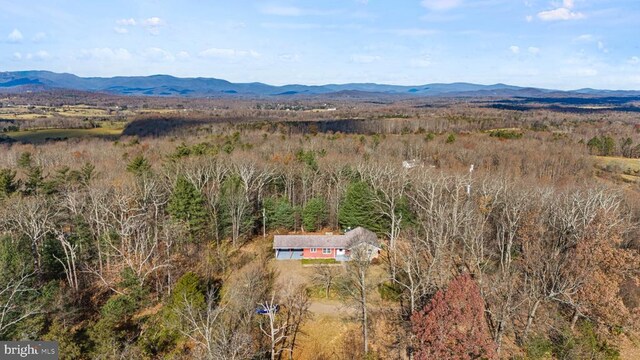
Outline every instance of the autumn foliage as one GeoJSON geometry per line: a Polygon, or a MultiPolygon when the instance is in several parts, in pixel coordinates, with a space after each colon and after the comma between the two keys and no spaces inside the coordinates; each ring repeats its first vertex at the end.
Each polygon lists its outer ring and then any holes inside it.
{"type": "Polygon", "coordinates": [[[484,303],[478,286],[469,274],[463,274],[452,280],[447,289],[438,291],[429,304],[425,306],[424,310],[415,312],[411,319],[414,333],[419,343],[416,350],[415,359],[421,360],[432,359],[475,359],[482,358],[491,359],[496,358],[495,345],[491,338],[484,314],[484,303]]]}

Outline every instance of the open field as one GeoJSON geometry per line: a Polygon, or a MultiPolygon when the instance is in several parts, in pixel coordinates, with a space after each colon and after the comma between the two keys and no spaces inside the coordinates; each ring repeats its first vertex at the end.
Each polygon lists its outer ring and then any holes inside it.
{"type": "Polygon", "coordinates": [[[611,157],[597,156],[595,158],[597,167],[604,171],[615,174],[625,181],[630,182],[640,182],[640,159],[632,159],[620,157],[611,157]]]}
{"type": "Polygon", "coordinates": [[[116,138],[122,134],[122,128],[94,128],[90,129],[54,129],[32,130],[5,133],[9,137],[22,142],[43,142],[49,140],[53,140],[77,138],[87,138],[91,137],[106,138],[116,138]]]}
{"type": "Polygon", "coordinates": [[[80,105],[57,107],[37,106],[18,105],[9,107],[0,107],[0,119],[9,120],[29,120],[45,118],[63,117],[76,118],[109,118],[119,114],[118,110],[114,109],[99,108],[94,106],[86,105],[80,105]]]}

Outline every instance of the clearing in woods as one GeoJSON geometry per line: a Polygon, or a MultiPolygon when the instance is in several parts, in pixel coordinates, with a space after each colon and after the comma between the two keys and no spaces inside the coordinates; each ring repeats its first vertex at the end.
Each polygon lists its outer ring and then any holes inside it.
{"type": "MultiPolygon", "coordinates": [[[[357,325],[353,322],[351,314],[352,310],[344,306],[342,302],[335,300],[312,297],[309,309],[312,315],[312,321],[308,321],[303,325],[302,334],[299,338],[297,348],[294,355],[295,359],[315,359],[320,352],[329,355],[337,351],[347,329],[357,325]]],[[[296,285],[310,286],[313,282],[313,275],[317,270],[317,266],[303,266],[302,261],[279,261],[273,260],[274,267],[277,271],[279,284],[290,282],[296,285]]]]}
{"type": "Polygon", "coordinates": [[[633,159],[631,158],[617,157],[595,156],[596,166],[601,170],[618,175],[622,179],[628,182],[640,182],[640,159],[633,159]]]}

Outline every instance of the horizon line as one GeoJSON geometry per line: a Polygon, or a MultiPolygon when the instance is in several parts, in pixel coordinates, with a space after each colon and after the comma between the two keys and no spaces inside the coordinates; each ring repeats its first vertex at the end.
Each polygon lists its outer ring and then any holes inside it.
{"type": "Polygon", "coordinates": [[[480,83],[464,81],[436,82],[409,85],[396,83],[370,82],[332,82],[315,84],[295,83],[287,83],[277,84],[259,81],[233,81],[221,77],[211,76],[181,76],[164,73],[157,73],[145,75],[121,75],[103,76],[81,75],[71,72],[60,72],[43,69],[31,69],[29,70],[12,70],[0,71],[0,73],[41,72],[45,72],[62,75],[70,75],[85,79],[90,78],[102,79],[142,77],[143,78],[164,76],[179,79],[200,79],[219,80],[228,82],[232,84],[259,84],[276,87],[295,86],[318,87],[328,86],[363,85],[397,86],[400,87],[417,87],[431,85],[450,85],[461,84],[483,86],[495,86],[499,85],[515,87],[523,89],[531,89],[548,91],[553,92],[575,92],[585,90],[589,90],[607,92],[640,92],[640,89],[617,89],[590,87],[571,88],[563,89],[547,87],[539,87],[531,85],[518,85],[506,82],[500,81],[492,83],[480,83]]]}

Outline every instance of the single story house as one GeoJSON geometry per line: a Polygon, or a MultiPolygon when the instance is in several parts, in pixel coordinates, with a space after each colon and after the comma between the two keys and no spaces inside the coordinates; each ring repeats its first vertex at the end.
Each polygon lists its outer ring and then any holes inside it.
{"type": "Polygon", "coordinates": [[[334,259],[338,261],[346,261],[350,260],[350,256],[353,249],[361,246],[366,246],[371,258],[377,257],[381,249],[379,241],[375,233],[362,227],[358,227],[341,235],[336,235],[329,233],[322,235],[275,235],[273,247],[275,254],[277,260],[325,259],[334,259]]]}

